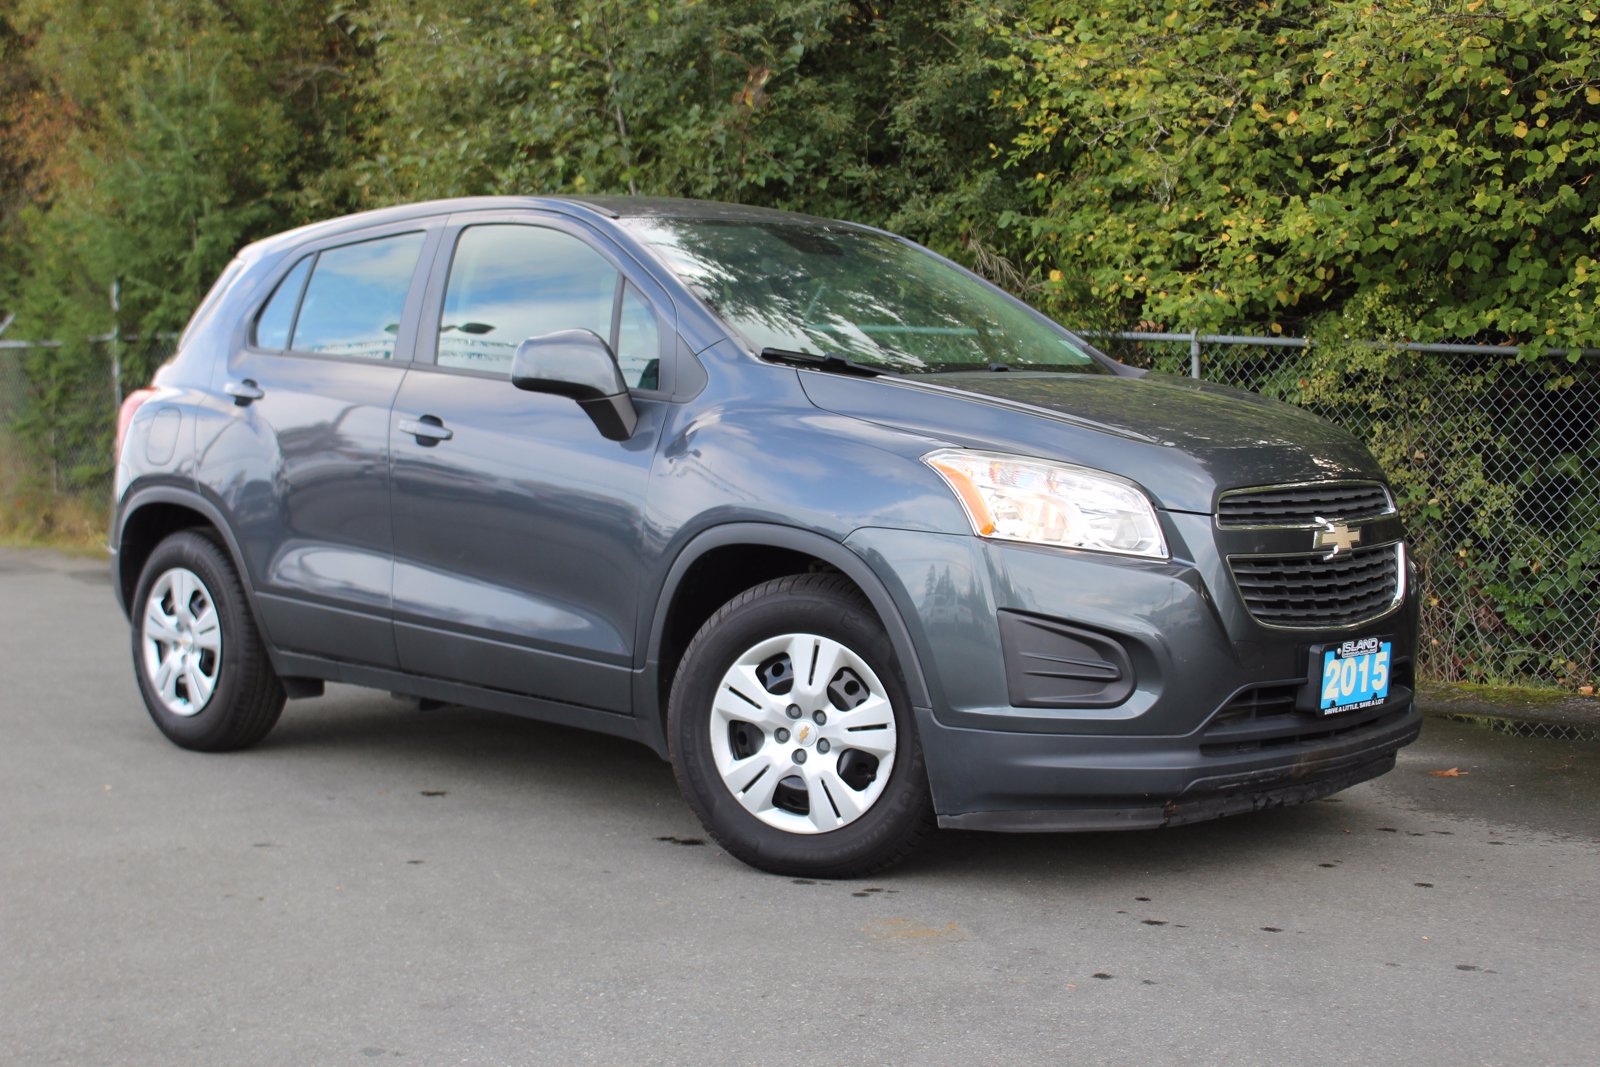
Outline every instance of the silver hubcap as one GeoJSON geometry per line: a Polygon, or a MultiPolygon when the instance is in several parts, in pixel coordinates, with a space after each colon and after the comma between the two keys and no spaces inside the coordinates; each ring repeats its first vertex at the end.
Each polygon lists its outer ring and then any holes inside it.
{"type": "Polygon", "coordinates": [[[839,829],[861,817],[880,798],[892,771],[897,739],[892,707],[882,682],[862,658],[841,643],[815,634],[795,633],[767,639],[745,651],[724,674],[711,710],[711,752],[725,787],[744,808],[767,825],[792,833],[813,834],[839,829]]]}
{"type": "Polygon", "coordinates": [[[142,626],[143,664],[146,676],[167,711],[185,717],[199,713],[209,701],[217,683],[222,647],[221,626],[211,594],[197,575],[185,568],[173,568],[163,573],[153,585],[144,607],[142,626]]]}

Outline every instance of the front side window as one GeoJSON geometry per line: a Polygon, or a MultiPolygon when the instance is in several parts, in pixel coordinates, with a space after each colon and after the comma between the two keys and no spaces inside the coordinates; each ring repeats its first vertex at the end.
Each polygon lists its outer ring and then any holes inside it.
{"type": "Polygon", "coordinates": [[[422,233],[408,233],[325,250],[318,254],[293,326],[289,347],[300,352],[384,360],[392,359],[406,298],[424,238],[422,233]]]}
{"type": "Polygon", "coordinates": [[[549,228],[510,224],[472,225],[463,231],[453,256],[439,328],[437,364],[442,367],[508,374],[516,348],[528,338],[569,329],[586,329],[610,343],[629,388],[658,389],[660,335],[652,307],[604,256],[576,237],[549,228]]]}

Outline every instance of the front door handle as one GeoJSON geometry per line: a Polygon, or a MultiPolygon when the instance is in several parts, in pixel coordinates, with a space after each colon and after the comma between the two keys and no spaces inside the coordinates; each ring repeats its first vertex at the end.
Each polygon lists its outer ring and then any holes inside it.
{"type": "Polygon", "coordinates": [[[227,381],[224,386],[224,392],[233,398],[236,406],[246,406],[264,396],[264,392],[255,380],[247,378],[241,381],[227,381]]]}
{"type": "Polygon", "coordinates": [[[398,423],[400,431],[413,435],[423,446],[431,446],[441,441],[449,441],[453,436],[453,432],[442,425],[441,420],[434,416],[426,415],[418,419],[403,419],[398,423]]]}

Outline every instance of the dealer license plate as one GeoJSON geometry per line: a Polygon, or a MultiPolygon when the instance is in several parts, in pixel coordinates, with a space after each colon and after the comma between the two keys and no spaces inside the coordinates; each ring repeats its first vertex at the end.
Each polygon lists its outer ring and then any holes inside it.
{"type": "Polygon", "coordinates": [[[1388,697],[1392,643],[1373,637],[1346,641],[1326,648],[1322,653],[1319,709],[1324,714],[1351,711],[1378,705],[1388,697]]]}

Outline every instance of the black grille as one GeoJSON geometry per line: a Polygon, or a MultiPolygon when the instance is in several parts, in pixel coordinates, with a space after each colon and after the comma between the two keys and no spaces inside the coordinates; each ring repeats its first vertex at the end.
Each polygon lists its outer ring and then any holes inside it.
{"type": "Polygon", "coordinates": [[[1397,602],[1401,577],[1399,545],[1361,549],[1326,560],[1322,555],[1288,556],[1231,556],[1228,562],[1247,608],[1256,620],[1267,625],[1297,628],[1325,628],[1357,624],[1383,614],[1397,602]]]}
{"type": "Polygon", "coordinates": [[[1302,696],[1308,688],[1306,680],[1267,683],[1242,689],[1221,706],[1206,725],[1204,733],[1206,742],[1227,746],[1232,751],[1245,744],[1258,746],[1301,741],[1339,732],[1352,725],[1363,725],[1392,714],[1396,705],[1410,702],[1415,685],[1413,665],[1410,659],[1398,659],[1391,663],[1389,696],[1384,705],[1355,712],[1341,712],[1328,716],[1297,710],[1302,696]]]}
{"type": "Polygon", "coordinates": [[[1319,525],[1318,520],[1349,522],[1387,514],[1393,510],[1391,498],[1383,485],[1369,482],[1359,483],[1328,482],[1303,485],[1268,487],[1231,491],[1220,497],[1217,524],[1224,527],[1306,527],[1319,525]]]}
{"type": "Polygon", "coordinates": [[[1291,713],[1267,716],[1246,722],[1215,722],[1206,729],[1200,748],[1202,755],[1234,755],[1308,743],[1323,743],[1361,730],[1392,725],[1404,717],[1410,704],[1411,692],[1391,690],[1391,699],[1384,704],[1370,709],[1332,716],[1320,717],[1291,713]]]}
{"type": "Polygon", "coordinates": [[[1215,714],[1208,729],[1236,722],[1247,722],[1255,719],[1293,713],[1299,690],[1303,687],[1303,683],[1295,682],[1246,689],[1234,696],[1215,714]]]}

